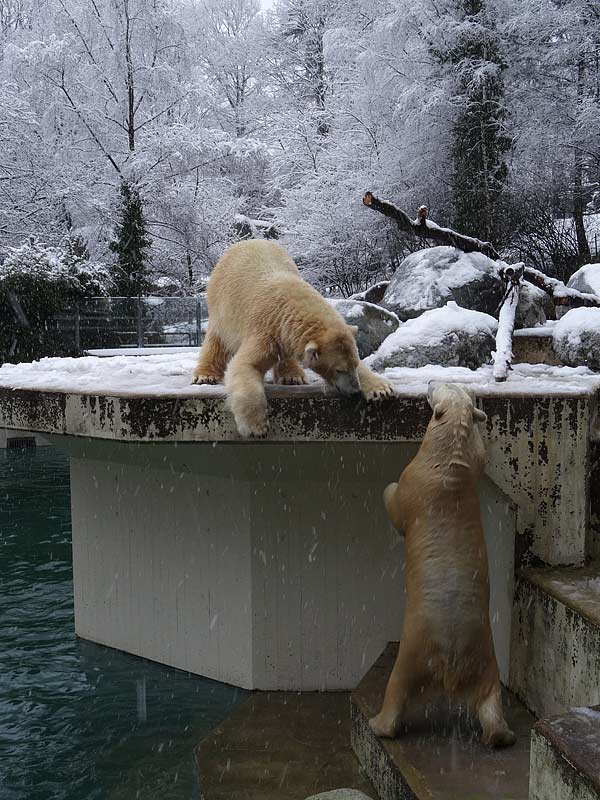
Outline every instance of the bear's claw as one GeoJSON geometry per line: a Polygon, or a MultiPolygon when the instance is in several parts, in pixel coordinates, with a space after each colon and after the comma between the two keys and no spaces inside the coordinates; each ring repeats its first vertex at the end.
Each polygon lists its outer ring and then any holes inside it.
{"type": "Polygon", "coordinates": [[[378,401],[395,395],[394,389],[390,383],[383,379],[376,381],[374,381],[368,386],[364,392],[364,396],[367,401],[378,401]]]}
{"type": "Polygon", "coordinates": [[[218,376],[212,375],[201,375],[194,375],[193,377],[192,384],[199,385],[217,385],[223,382],[218,376]]]}

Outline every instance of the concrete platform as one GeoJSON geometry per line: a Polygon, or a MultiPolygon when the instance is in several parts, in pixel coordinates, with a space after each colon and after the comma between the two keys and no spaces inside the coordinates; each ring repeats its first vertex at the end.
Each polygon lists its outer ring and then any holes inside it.
{"type": "Polygon", "coordinates": [[[362,774],[350,745],[350,701],[348,693],[270,693],[256,692],[238,708],[227,720],[199,745],[196,751],[196,760],[203,800],[303,800],[311,795],[342,787],[361,790],[372,798],[376,797],[372,786],[362,774]]]}
{"type": "Polygon", "coordinates": [[[514,605],[511,654],[510,686],[539,717],[562,713],[574,706],[592,706],[600,703],[600,563],[595,563],[583,568],[553,568],[522,570],[517,582],[514,605]]]}
{"type": "Polygon", "coordinates": [[[396,655],[397,644],[390,644],[352,694],[352,745],[366,774],[370,778],[381,800],[528,800],[530,733],[535,720],[511,695],[505,695],[505,711],[508,723],[517,735],[517,743],[511,748],[493,751],[481,744],[477,724],[466,720],[465,716],[441,707],[416,710],[399,737],[394,740],[376,738],[368,726],[368,720],[379,711],[385,688],[396,655]]]}

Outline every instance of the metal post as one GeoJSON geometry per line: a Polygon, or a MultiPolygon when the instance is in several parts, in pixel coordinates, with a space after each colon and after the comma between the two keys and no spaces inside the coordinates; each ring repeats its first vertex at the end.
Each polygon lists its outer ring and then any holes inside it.
{"type": "Polygon", "coordinates": [[[202,308],[200,299],[198,296],[196,306],[196,316],[197,338],[197,346],[199,347],[202,342],[202,308]]]}
{"type": "Polygon", "coordinates": [[[142,320],[142,303],[141,298],[142,297],[138,296],[137,301],[136,312],[137,334],[137,341],[138,347],[143,348],[144,346],[144,336],[142,320]]]}
{"type": "Polygon", "coordinates": [[[78,352],[81,350],[80,323],[80,308],[79,301],[75,301],[74,318],[74,327],[75,347],[78,352]]]}

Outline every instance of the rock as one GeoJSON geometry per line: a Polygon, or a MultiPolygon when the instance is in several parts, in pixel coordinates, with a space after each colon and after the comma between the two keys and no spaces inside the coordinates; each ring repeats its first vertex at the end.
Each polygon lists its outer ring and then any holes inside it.
{"type": "Polygon", "coordinates": [[[347,324],[358,326],[356,340],[360,357],[363,358],[375,352],[381,343],[399,327],[399,321],[395,314],[384,308],[375,304],[348,299],[336,300],[329,301],[344,318],[347,324]]]}
{"type": "Polygon", "coordinates": [[[583,266],[570,277],[566,287],[586,293],[592,293],[600,296],[600,264],[597,263],[593,264],[588,264],[583,266]]]}
{"type": "Polygon", "coordinates": [[[381,281],[361,292],[352,295],[347,299],[354,300],[364,301],[377,304],[380,303],[390,282],[391,281],[381,281]]]}
{"type": "Polygon", "coordinates": [[[503,296],[503,283],[499,276],[497,263],[481,253],[465,253],[455,248],[444,246],[439,246],[416,252],[404,259],[393,276],[381,302],[386,307],[395,312],[402,321],[419,316],[424,311],[439,308],[452,300],[464,308],[494,314],[503,296]]]}
{"type": "Polygon", "coordinates": [[[543,324],[549,319],[553,319],[555,315],[554,308],[554,304],[550,296],[543,290],[523,280],[520,288],[519,297],[519,302],[517,307],[515,323],[515,328],[528,328],[543,324]]]}
{"type": "Polygon", "coordinates": [[[420,367],[428,365],[459,366],[476,369],[490,361],[492,352],[495,348],[495,335],[498,322],[490,315],[462,308],[454,302],[449,302],[443,308],[427,311],[417,318],[401,324],[397,331],[390,335],[367,361],[372,370],[380,371],[392,367],[420,367]]]}
{"type": "Polygon", "coordinates": [[[584,366],[596,371],[600,371],[600,308],[587,308],[583,307],[569,310],[556,324],[553,329],[553,344],[555,352],[562,364],[574,367],[584,366]]]}
{"type": "Polygon", "coordinates": [[[347,788],[343,788],[334,790],[309,796],[306,800],[373,800],[361,791],[347,788]]]}

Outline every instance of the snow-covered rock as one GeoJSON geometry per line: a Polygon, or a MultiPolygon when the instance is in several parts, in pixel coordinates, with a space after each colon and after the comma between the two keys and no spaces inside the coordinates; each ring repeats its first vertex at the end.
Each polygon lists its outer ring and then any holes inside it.
{"type": "Polygon", "coordinates": [[[600,308],[589,308],[583,307],[569,310],[556,324],[553,329],[553,341],[554,349],[561,362],[568,366],[576,367],[584,366],[596,371],[600,371],[600,308]]]}
{"type": "Polygon", "coordinates": [[[567,287],[586,293],[592,293],[600,296],[600,264],[597,263],[593,264],[588,264],[583,266],[572,275],[567,283],[567,287]]]}
{"type": "Polygon", "coordinates": [[[462,308],[452,301],[441,308],[427,311],[416,319],[409,320],[401,325],[396,332],[390,335],[367,361],[371,368],[377,371],[393,367],[420,367],[432,364],[447,366],[459,366],[476,369],[489,362],[495,346],[495,336],[498,320],[487,314],[462,308]]]}
{"type": "Polygon", "coordinates": [[[464,308],[494,314],[503,296],[503,282],[499,276],[497,263],[481,253],[465,253],[453,247],[439,246],[415,252],[404,259],[393,276],[381,302],[385,306],[395,312],[402,321],[417,317],[424,311],[440,307],[453,300],[464,308]]]}
{"type": "Polygon", "coordinates": [[[356,340],[360,357],[363,358],[375,352],[383,341],[399,327],[399,321],[396,315],[383,307],[370,303],[347,299],[335,299],[329,301],[344,318],[348,325],[356,325],[358,329],[356,340]]]}
{"type": "Polygon", "coordinates": [[[520,329],[533,327],[544,324],[554,316],[554,305],[552,300],[548,294],[543,290],[523,280],[520,288],[519,297],[515,320],[515,327],[520,329]]]}

